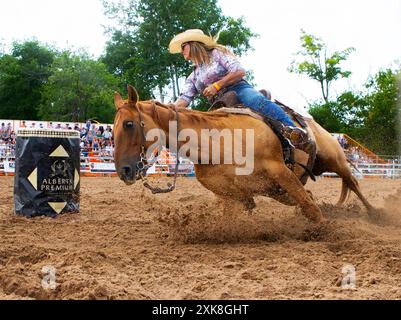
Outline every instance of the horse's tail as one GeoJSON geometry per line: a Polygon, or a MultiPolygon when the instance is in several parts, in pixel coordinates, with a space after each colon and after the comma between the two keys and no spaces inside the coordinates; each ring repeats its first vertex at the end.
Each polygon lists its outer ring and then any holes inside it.
{"type": "MultiPolygon", "coordinates": [[[[344,203],[346,201],[350,194],[351,189],[350,186],[355,186],[356,189],[358,187],[358,183],[354,176],[352,175],[350,170],[350,174],[348,177],[347,175],[341,176],[342,178],[342,188],[340,198],[337,204],[340,205],[344,203]]],[[[359,170],[351,159],[347,156],[346,157],[346,161],[357,171],[361,174],[362,174],[360,170],[359,170]]]]}

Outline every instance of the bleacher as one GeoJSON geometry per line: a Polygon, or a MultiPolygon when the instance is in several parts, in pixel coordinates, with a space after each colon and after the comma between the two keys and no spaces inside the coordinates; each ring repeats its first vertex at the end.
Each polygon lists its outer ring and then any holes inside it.
{"type": "MultiPolygon", "coordinates": [[[[355,176],[359,178],[370,177],[389,178],[393,179],[397,178],[401,178],[401,156],[379,156],[346,134],[340,134],[336,133],[332,135],[336,137],[339,143],[342,147],[348,159],[352,162],[353,166],[351,167],[355,176]]],[[[334,176],[331,174],[326,174],[326,176],[334,176]]]]}

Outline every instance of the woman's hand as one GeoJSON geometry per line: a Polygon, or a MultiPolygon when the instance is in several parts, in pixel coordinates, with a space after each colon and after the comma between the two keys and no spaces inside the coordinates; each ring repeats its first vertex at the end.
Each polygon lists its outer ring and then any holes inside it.
{"type": "Polygon", "coordinates": [[[215,96],[218,92],[220,90],[229,86],[236,84],[236,83],[244,78],[246,74],[244,70],[238,70],[240,71],[231,72],[217,82],[216,83],[217,87],[213,84],[209,85],[203,92],[203,95],[207,97],[211,97],[215,96]],[[220,88],[219,90],[216,88],[220,88]]]}
{"type": "Polygon", "coordinates": [[[217,90],[214,86],[213,84],[211,85],[210,85],[203,91],[203,95],[207,97],[212,97],[216,95],[218,91],[217,90]]]}

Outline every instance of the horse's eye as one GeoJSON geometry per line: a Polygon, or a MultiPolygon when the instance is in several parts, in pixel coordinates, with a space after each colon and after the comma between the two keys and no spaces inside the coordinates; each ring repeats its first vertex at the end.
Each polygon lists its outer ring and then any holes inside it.
{"type": "Polygon", "coordinates": [[[134,128],[134,122],[132,121],[127,121],[124,123],[124,127],[127,128],[134,128]]]}

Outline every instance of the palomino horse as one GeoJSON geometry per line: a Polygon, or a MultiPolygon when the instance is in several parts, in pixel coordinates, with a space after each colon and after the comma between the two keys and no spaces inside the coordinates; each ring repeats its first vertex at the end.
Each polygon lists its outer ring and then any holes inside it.
{"type": "MultiPolygon", "coordinates": [[[[221,131],[226,130],[250,129],[254,132],[253,167],[252,173],[247,175],[237,175],[238,164],[195,164],[196,177],[201,184],[222,199],[228,204],[227,208],[238,202],[248,209],[254,208],[255,204],[253,198],[258,195],[270,196],[286,204],[295,204],[299,206],[303,214],[312,222],[321,223],[325,220],[321,211],[294,172],[287,167],[283,159],[283,153],[281,143],[270,127],[262,121],[248,115],[234,114],[219,112],[203,112],[188,110],[181,110],[177,112],[168,106],[152,101],[139,101],[138,93],[132,86],[128,86],[128,100],[122,100],[120,93],[115,93],[115,105],[117,112],[114,121],[114,135],[115,145],[114,156],[117,173],[124,182],[129,185],[134,183],[138,176],[138,169],[143,163],[143,159],[146,149],[152,145],[155,141],[146,141],[146,135],[153,129],[159,129],[168,136],[170,128],[169,122],[178,119],[179,131],[190,129],[197,134],[191,143],[200,146],[199,159],[203,152],[211,153],[209,146],[211,141],[207,141],[207,149],[201,144],[202,130],[208,129],[221,131]],[[283,194],[283,190],[289,196],[284,198],[276,194],[283,194]]],[[[308,120],[308,132],[315,140],[317,147],[317,156],[313,171],[316,176],[326,172],[336,172],[342,179],[342,190],[338,204],[342,204],[346,199],[350,189],[357,194],[370,213],[373,208],[362,194],[357,181],[352,175],[345,155],[337,140],[313,120],[308,120]]],[[[242,146],[239,151],[245,150],[247,146],[242,146]]]]}

